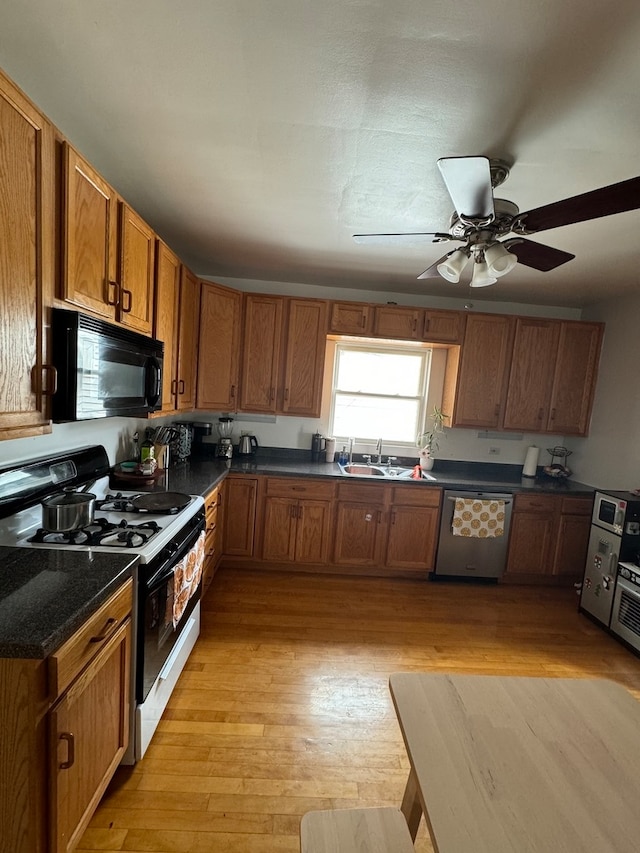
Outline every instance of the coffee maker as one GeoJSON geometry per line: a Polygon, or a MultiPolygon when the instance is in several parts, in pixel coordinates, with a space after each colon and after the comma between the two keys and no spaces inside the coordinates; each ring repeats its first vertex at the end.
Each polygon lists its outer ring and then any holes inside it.
{"type": "Polygon", "coordinates": [[[232,437],[233,421],[233,417],[219,417],[217,427],[219,436],[217,444],[216,456],[220,458],[231,458],[233,451],[232,437]]]}

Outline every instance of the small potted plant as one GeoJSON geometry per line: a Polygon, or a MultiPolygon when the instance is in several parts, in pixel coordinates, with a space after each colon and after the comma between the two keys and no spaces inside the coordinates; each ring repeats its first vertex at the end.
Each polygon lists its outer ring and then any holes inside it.
{"type": "Polygon", "coordinates": [[[434,409],[428,417],[427,422],[428,428],[417,437],[417,445],[420,449],[419,453],[420,465],[424,470],[430,470],[433,468],[434,456],[438,449],[440,436],[444,433],[444,421],[450,417],[437,406],[434,406],[434,409]]]}

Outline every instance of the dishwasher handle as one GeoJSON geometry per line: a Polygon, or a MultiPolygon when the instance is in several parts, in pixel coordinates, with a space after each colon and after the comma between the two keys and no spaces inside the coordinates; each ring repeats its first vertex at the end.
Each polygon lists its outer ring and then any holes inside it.
{"type": "MultiPolygon", "coordinates": [[[[475,497],[481,500],[501,500],[506,505],[510,504],[512,501],[503,497],[498,497],[491,495],[475,495],[475,497]]],[[[447,497],[447,500],[454,502],[460,499],[465,499],[469,497],[471,493],[466,493],[468,494],[447,497]]]]}

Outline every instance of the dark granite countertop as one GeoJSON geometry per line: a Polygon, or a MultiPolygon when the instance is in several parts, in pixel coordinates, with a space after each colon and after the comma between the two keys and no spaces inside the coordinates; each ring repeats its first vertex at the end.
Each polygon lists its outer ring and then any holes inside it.
{"type": "MultiPolygon", "coordinates": [[[[261,448],[257,455],[249,457],[235,457],[230,460],[221,460],[212,455],[192,455],[190,459],[171,468],[157,482],[154,488],[205,495],[229,473],[306,477],[329,477],[346,480],[336,463],[312,462],[308,451],[289,451],[261,448]]],[[[394,480],[390,478],[376,478],[373,482],[396,483],[418,488],[430,485],[450,489],[542,493],[591,496],[595,488],[571,479],[558,480],[545,476],[540,469],[537,478],[522,478],[522,465],[464,462],[452,462],[437,460],[430,474],[435,480],[394,480]]],[[[371,482],[373,478],[349,476],[350,481],[371,482]]],[[[397,462],[409,466],[415,464],[415,459],[397,462]]]]}
{"type": "Polygon", "coordinates": [[[56,650],[132,574],[137,558],[99,553],[5,547],[0,548],[0,658],[44,658],[56,650]]]}

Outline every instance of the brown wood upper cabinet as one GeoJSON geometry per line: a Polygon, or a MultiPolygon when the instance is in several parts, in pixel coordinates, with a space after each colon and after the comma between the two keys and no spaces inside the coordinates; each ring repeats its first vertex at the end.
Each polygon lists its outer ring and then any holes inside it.
{"type": "Polygon", "coordinates": [[[235,411],[238,405],[238,396],[240,376],[240,349],[242,322],[242,293],[213,283],[202,281],[201,286],[201,296],[197,399],[197,408],[213,411],[235,411]]]}
{"type": "Polygon", "coordinates": [[[424,320],[424,313],[423,309],[399,306],[381,305],[374,306],[373,334],[384,338],[403,340],[422,340],[424,320]]]}
{"type": "Polygon", "coordinates": [[[64,146],[64,260],[60,295],[64,300],[108,320],[114,321],[147,335],[152,332],[155,236],[148,225],[127,205],[118,199],[117,194],[93,167],[65,141],[64,146]]]}
{"type": "Polygon", "coordinates": [[[423,340],[430,342],[454,343],[461,343],[463,339],[466,321],[466,314],[460,311],[451,311],[431,309],[426,309],[424,313],[423,340]]]}
{"type": "Polygon", "coordinates": [[[513,351],[504,415],[504,428],[525,431],[583,435],[587,434],[593,397],[602,333],[602,324],[527,318],[517,318],[513,351]]]}
{"type": "Polygon", "coordinates": [[[196,397],[196,387],[198,364],[198,334],[200,314],[200,283],[194,274],[183,265],[181,269],[178,354],[178,367],[176,381],[177,411],[188,411],[195,409],[196,397]]]}
{"type": "Polygon", "coordinates": [[[329,333],[359,336],[370,334],[373,314],[372,307],[365,303],[353,302],[332,302],[331,306],[329,328],[329,333]]]}
{"type": "Polygon", "coordinates": [[[465,334],[461,354],[453,415],[451,425],[487,429],[496,429],[501,425],[503,400],[505,396],[513,329],[513,318],[505,315],[483,314],[472,314],[467,317],[465,334]]]}
{"type": "Polygon", "coordinates": [[[162,241],[158,240],[156,250],[156,290],[154,324],[154,337],[164,342],[163,384],[162,393],[162,408],[158,414],[162,415],[169,414],[177,410],[177,392],[178,358],[180,289],[181,263],[178,257],[162,241]]]}
{"type": "Polygon", "coordinates": [[[312,417],[319,417],[320,410],[327,325],[327,304],[324,300],[302,299],[289,299],[282,297],[250,294],[245,296],[245,310],[240,407],[241,411],[273,413],[312,417]]]}
{"type": "Polygon", "coordinates": [[[53,128],[12,83],[0,72],[0,202],[3,212],[0,222],[0,300],[3,306],[3,319],[0,328],[0,438],[14,438],[49,432],[47,395],[53,393],[55,378],[53,370],[47,366],[46,316],[53,297],[54,273],[54,147],[53,128]]]}

